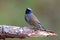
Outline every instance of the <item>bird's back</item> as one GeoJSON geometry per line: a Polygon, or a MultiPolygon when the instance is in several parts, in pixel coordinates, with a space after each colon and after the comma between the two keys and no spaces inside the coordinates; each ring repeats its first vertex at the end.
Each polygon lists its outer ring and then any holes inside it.
{"type": "Polygon", "coordinates": [[[37,27],[38,25],[38,23],[40,23],[36,16],[32,13],[31,14],[27,14],[25,15],[25,19],[29,24],[34,26],[37,27]]]}

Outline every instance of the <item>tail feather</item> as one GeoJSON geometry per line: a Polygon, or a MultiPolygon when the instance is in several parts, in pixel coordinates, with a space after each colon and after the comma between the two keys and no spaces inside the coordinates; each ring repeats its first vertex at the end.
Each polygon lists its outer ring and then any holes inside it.
{"type": "Polygon", "coordinates": [[[43,30],[45,30],[44,26],[39,23],[38,25],[38,29],[43,30]]]}

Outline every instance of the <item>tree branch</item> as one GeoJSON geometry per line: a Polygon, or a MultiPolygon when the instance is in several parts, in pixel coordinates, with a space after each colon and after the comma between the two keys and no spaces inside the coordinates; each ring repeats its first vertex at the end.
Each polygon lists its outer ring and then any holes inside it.
{"type": "Polygon", "coordinates": [[[5,38],[21,38],[22,39],[28,37],[42,37],[53,36],[57,36],[57,34],[55,32],[42,30],[35,30],[31,28],[25,27],[12,26],[4,25],[0,25],[0,39],[4,39],[5,40],[5,38]]]}

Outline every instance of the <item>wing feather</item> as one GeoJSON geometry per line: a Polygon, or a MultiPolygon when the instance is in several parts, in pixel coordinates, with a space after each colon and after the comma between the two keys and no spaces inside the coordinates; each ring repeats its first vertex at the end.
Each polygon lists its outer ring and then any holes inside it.
{"type": "Polygon", "coordinates": [[[38,23],[40,23],[36,16],[32,14],[30,19],[32,20],[30,20],[32,23],[32,25],[37,27],[38,25],[38,23]]]}

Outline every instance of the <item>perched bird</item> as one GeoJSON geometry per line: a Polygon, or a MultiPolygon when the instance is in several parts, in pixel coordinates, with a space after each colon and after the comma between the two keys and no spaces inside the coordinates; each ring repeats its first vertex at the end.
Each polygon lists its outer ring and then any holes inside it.
{"type": "Polygon", "coordinates": [[[25,14],[25,18],[26,22],[33,26],[36,26],[34,28],[42,30],[45,30],[45,28],[43,27],[38,19],[33,13],[31,8],[26,8],[25,14]]]}

